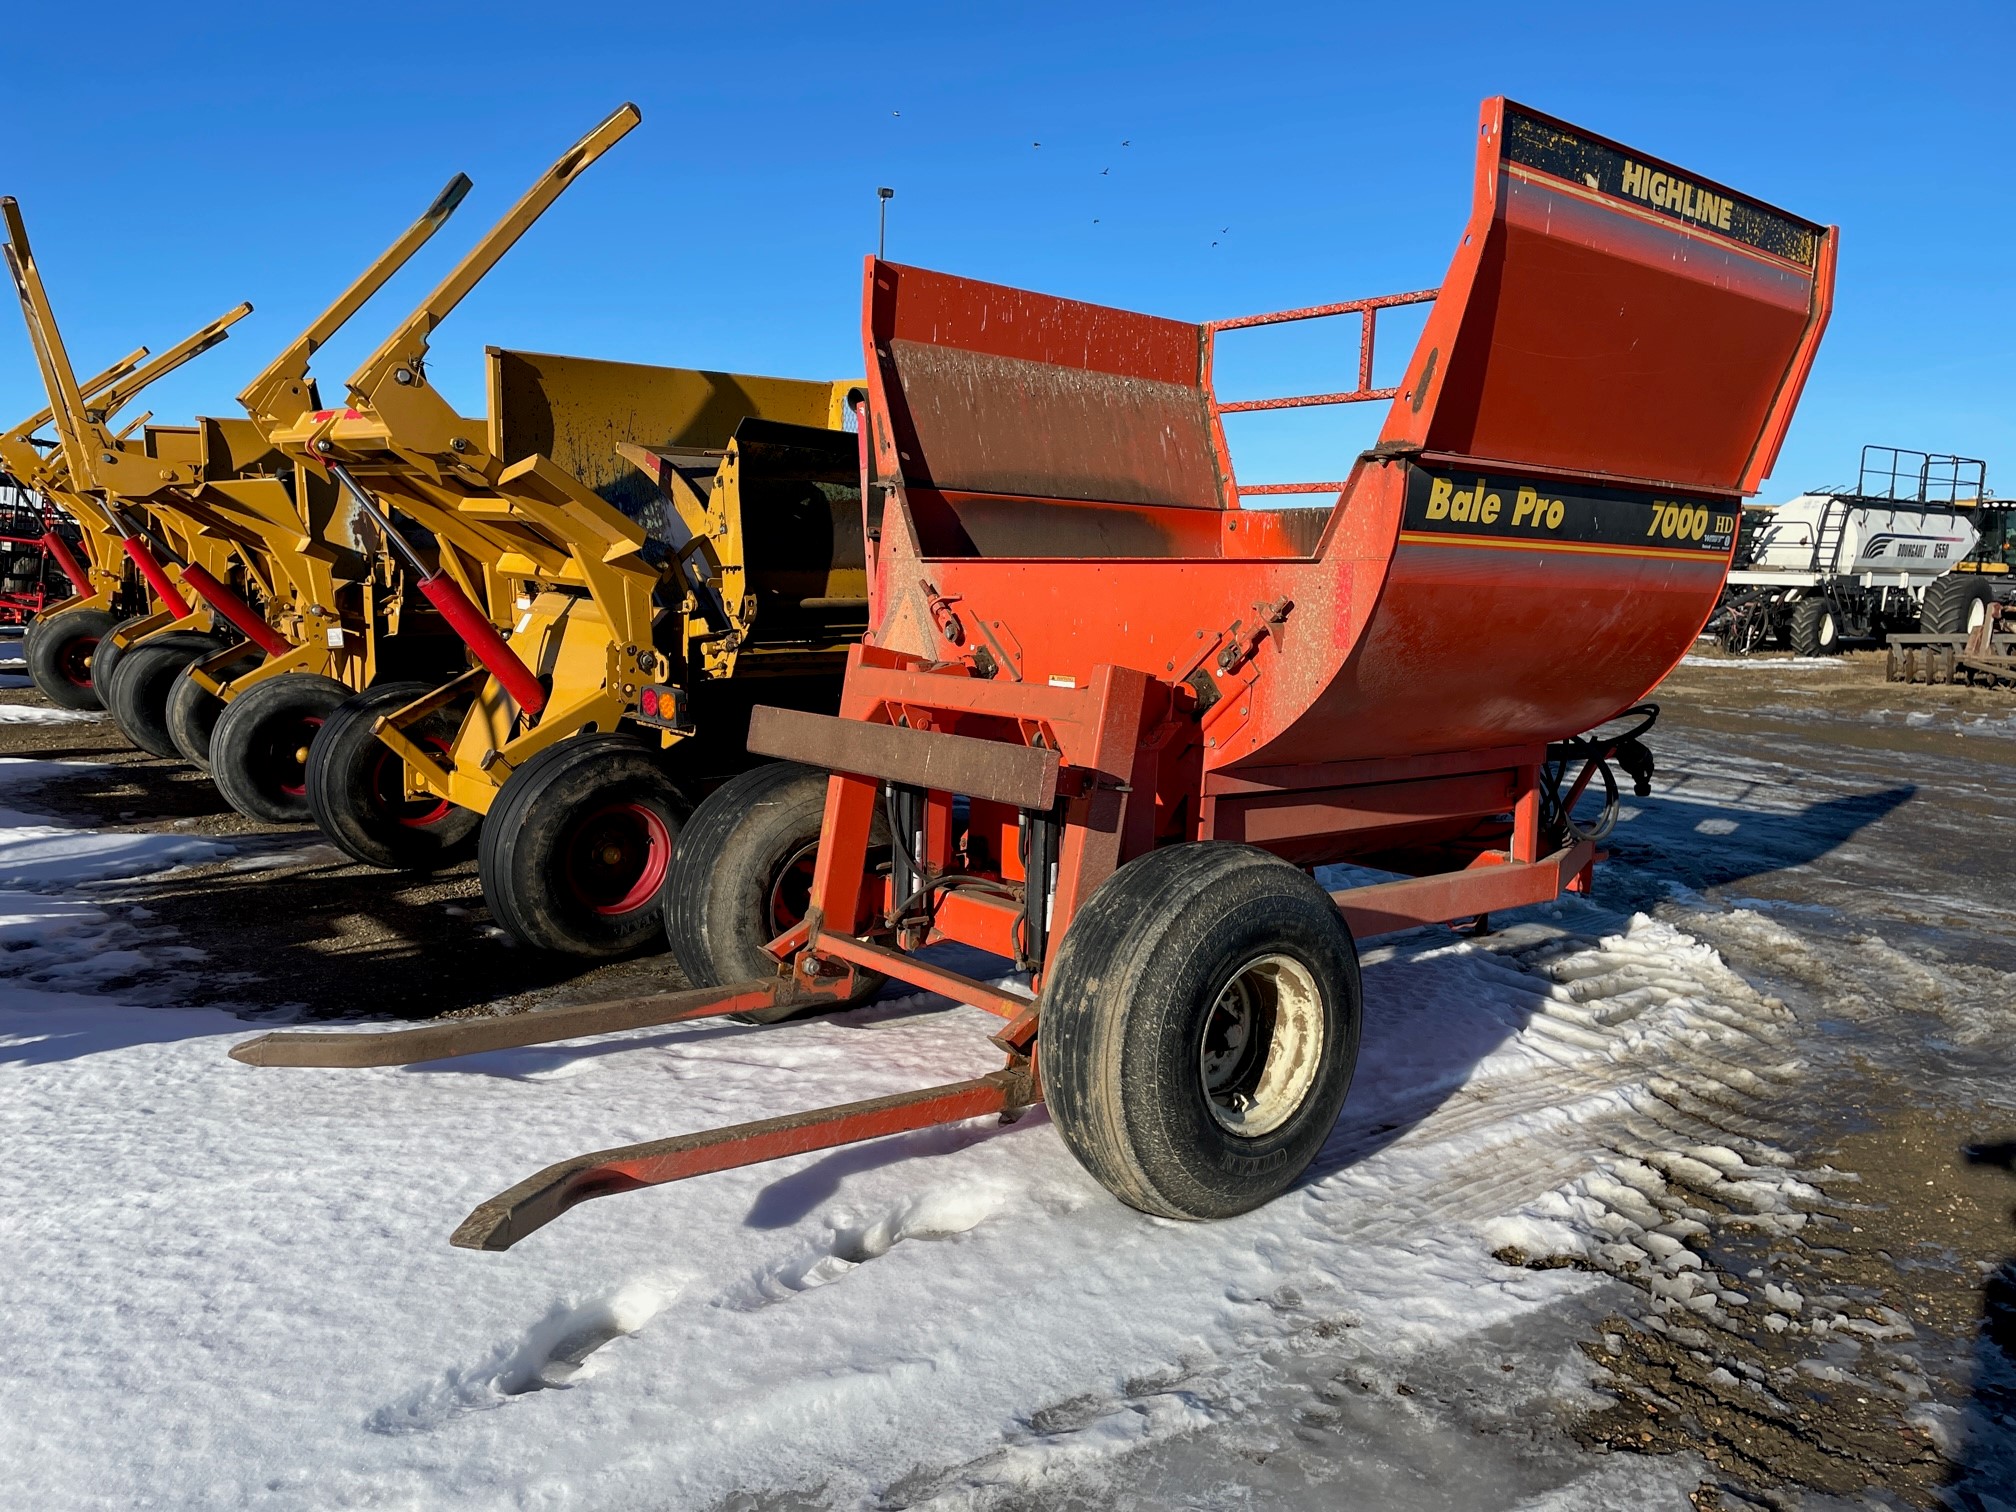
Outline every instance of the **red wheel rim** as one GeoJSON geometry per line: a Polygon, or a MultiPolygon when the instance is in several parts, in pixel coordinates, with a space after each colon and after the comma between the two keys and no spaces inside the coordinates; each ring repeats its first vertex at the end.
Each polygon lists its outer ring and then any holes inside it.
{"type": "Polygon", "coordinates": [[[568,889],[583,906],[599,916],[619,916],[652,904],[666,877],[672,850],[672,831],[664,816],[645,803],[619,799],[591,812],[570,828],[563,845],[563,863],[568,889]]]}
{"type": "Polygon", "coordinates": [[[83,688],[92,688],[91,667],[99,637],[77,637],[63,646],[56,658],[56,671],[71,685],[83,688]]]}
{"type": "MultiPolygon", "coordinates": [[[[370,800],[377,815],[405,827],[423,829],[438,823],[453,811],[454,805],[430,792],[414,798],[405,792],[404,762],[391,749],[380,746],[368,780],[370,800]]],[[[449,751],[445,742],[436,737],[426,737],[419,742],[428,753],[446,765],[449,751]]]]}
{"type": "Polygon", "coordinates": [[[264,741],[267,770],[274,789],[289,799],[304,799],[306,795],[306,770],[307,752],[314,736],[324,722],[323,716],[303,714],[279,720],[264,741]]]}
{"type": "Polygon", "coordinates": [[[809,909],[817,855],[817,840],[802,847],[785,861],[773,878],[768,895],[768,911],[772,938],[787,932],[802,921],[809,909]]]}

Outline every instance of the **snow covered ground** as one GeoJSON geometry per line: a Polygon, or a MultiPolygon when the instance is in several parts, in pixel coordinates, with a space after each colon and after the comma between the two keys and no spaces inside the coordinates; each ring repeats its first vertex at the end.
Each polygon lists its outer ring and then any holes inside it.
{"type": "MultiPolygon", "coordinates": [[[[68,830],[0,811],[0,1130],[0,1453],[11,1505],[97,1507],[1024,1505],[1126,1473],[1129,1451],[1206,1435],[1255,1391],[1250,1362],[1315,1345],[1391,1395],[1411,1364],[1511,1331],[1614,1282],[1576,1269],[1525,1270],[1492,1257],[1505,1248],[1654,1265],[1678,1308],[1721,1305],[1686,1248],[1688,1190],[1706,1185],[1796,1226],[1802,1185],[1715,1111],[1783,1075],[1782,1011],[1673,926],[1569,903],[1485,945],[1421,937],[1367,951],[1365,1055],[1343,1121],[1308,1182],[1266,1210],[1218,1226],[1173,1225],[1123,1209],[1077,1168],[1040,1112],[1007,1127],[975,1122],[589,1204],[504,1255],[452,1250],[445,1237],[473,1204],[557,1157],[992,1070],[983,1014],[921,997],[792,1027],[689,1027],[381,1072],[243,1067],[223,1052],[255,1028],[226,1013],[176,1008],[178,974],[203,967],[96,897],[89,880],[215,856],[216,842],[68,830]]],[[[1699,1466],[1681,1458],[1524,1461],[1506,1468],[1498,1506],[1679,1505],[1699,1466]]],[[[1531,1410],[1556,1418],[1587,1397],[1588,1369],[1566,1349],[1531,1410]]],[[[1433,1505],[1401,1446],[1396,1474],[1357,1505],[1433,1505]]],[[[0,787],[33,777],[35,763],[5,762],[0,787]]]]}

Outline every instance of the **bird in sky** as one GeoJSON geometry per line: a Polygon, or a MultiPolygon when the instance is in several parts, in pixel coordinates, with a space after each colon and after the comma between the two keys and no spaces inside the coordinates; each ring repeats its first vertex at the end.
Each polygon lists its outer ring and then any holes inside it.
{"type": "Polygon", "coordinates": [[[892,110],[892,117],[900,117],[900,111],[892,110]]]}
{"type": "Polygon", "coordinates": [[[1124,148],[1131,147],[1131,140],[1123,140],[1120,145],[1124,148]]]}
{"type": "Polygon", "coordinates": [[[1040,149],[1041,145],[1040,141],[1033,141],[1031,147],[1040,149]]]}
{"type": "Polygon", "coordinates": [[[1102,176],[1110,175],[1110,168],[1102,168],[1101,172],[1102,176]]]}

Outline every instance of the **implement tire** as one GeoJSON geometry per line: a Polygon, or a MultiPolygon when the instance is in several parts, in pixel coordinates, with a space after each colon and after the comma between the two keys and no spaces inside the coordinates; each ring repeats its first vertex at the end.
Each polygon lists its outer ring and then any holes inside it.
{"type": "Polygon", "coordinates": [[[33,621],[25,635],[23,652],[27,670],[34,686],[49,702],[63,708],[88,710],[105,708],[101,690],[94,677],[97,650],[117,622],[107,610],[77,609],[33,621]]]}
{"type": "MultiPolygon", "coordinates": [[[[771,763],[743,772],[721,785],[696,808],[682,830],[664,893],[664,928],[673,957],[691,986],[721,986],[776,975],[778,963],[763,947],[802,919],[809,904],[813,865],[821,832],[828,773],[795,763],[771,763]]],[[[857,991],[846,1000],[821,1003],[820,1012],[868,1001],[880,991],[886,977],[857,969],[857,991]]],[[[807,1011],[803,1007],[782,1006],[734,1016],[744,1022],[769,1023],[807,1011]]],[[[889,845],[886,822],[878,812],[870,845],[889,845]]]]}
{"type": "Polygon", "coordinates": [[[1813,657],[1839,654],[1842,649],[1840,623],[1831,605],[1826,599],[1814,598],[1800,601],[1793,606],[1789,619],[1788,643],[1791,650],[1799,657],[1813,657]]]}
{"type": "Polygon", "coordinates": [[[174,759],[181,757],[167,722],[167,703],[174,683],[187,666],[223,648],[216,638],[194,632],[176,632],[148,639],[119,656],[110,673],[104,691],[106,705],[120,731],[135,746],[153,756],[174,759]]]}
{"type": "Polygon", "coordinates": [[[631,736],[614,732],[570,737],[536,754],[506,780],[480,830],[477,860],[485,899],[495,922],[527,945],[575,956],[605,959],[629,955],[661,942],[661,893],[688,805],[656,756],[631,736]]]}
{"type": "MultiPolygon", "coordinates": [[[[103,638],[94,655],[92,670],[94,683],[103,698],[108,695],[112,676],[117,662],[127,652],[114,642],[113,637],[153,616],[143,615],[117,620],[103,638]]],[[[191,631],[167,632],[176,635],[202,633],[191,631]]]]}
{"type": "Polygon", "coordinates": [[[1927,585],[1921,604],[1920,632],[1929,635],[1968,635],[1987,618],[1994,596],[1991,584],[1978,574],[1948,572],[1927,585]]]}
{"type": "MultiPolygon", "coordinates": [[[[216,725],[226,707],[225,701],[194,681],[190,675],[194,662],[185,665],[170,687],[165,706],[165,724],[177,753],[206,773],[211,769],[210,751],[216,725]]],[[[255,667],[264,659],[263,655],[249,653],[246,660],[232,662],[234,676],[255,667]]]]}
{"type": "Polygon", "coordinates": [[[352,693],[342,682],[317,674],[290,671],[258,682],[230,700],[214,728],[210,748],[213,779],[230,805],[246,817],[273,823],[300,823],[310,819],[306,790],[306,768],[310,746],[321,725],[352,693]]]}
{"type": "MultiPolygon", "coordinates": [[[[461,860],[471,849],[482,815],[429,795],[423,801],[406,797],[403,759],[373,733],[378,719],[432,692],[431,684],[417,681],[377,686],[347,699],[327,716],[312,740],[306,774],[306,796],[311,817],[327,838],[358,862],[390,870],[432,870],[461,860]]],[[[410,739],[446,760],[460,723],[453,707],[439,710],[406,728],[410,739]]]]}
{"type": "Polygon", "coordinates": [[[1361,986],[1354,943],[1342,916],[1324,890],[1297,867],[1250,847],[1222,841],[1170,845],[1123,866],[1097,889],[1070,925],[1044,987],[1038,1045],[1044,1093],[1056,1126],[1080,1163],[1122,1201],[1144,1212],[1179,1219],[1221,1219],[1261,1206],[1291,1186],[1315,1158],[1337,1121],[1355,1068],[1361,1024],[1361,986]]]}

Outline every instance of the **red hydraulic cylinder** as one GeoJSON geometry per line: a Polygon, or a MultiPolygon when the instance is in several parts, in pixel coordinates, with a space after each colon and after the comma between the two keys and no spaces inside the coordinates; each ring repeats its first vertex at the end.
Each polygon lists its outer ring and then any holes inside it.
{"type": "Polygon", "coordinates": [[[537,715],[547,703],[546,690],[486,617],[446,573],[420,579],[419,588],[470,649],[481,665],[485,667],[525,713],[537,715]]]}
{"type": "Polygon", "coordinates": [[[183,582],[270,657],[280,657],[291,649],[289,643],[260,618],[242,598],[200,566],[191,565],[184,568],[183,582]]]}
{"type": "Polygon", "coordinates": [[[191,611],[186,600],[138,535],[129,535],[122,538],[122,549],[165,606],[173,610],[177,618],[186,617],[191,611]]]}
{"type": "Polygon", "coordinates": [[[80,594],[87,594],[92,590],[88,573],[79,563],[66,542],[52,529],[42,539],[43,548],[57,563],[80,594]]]}

